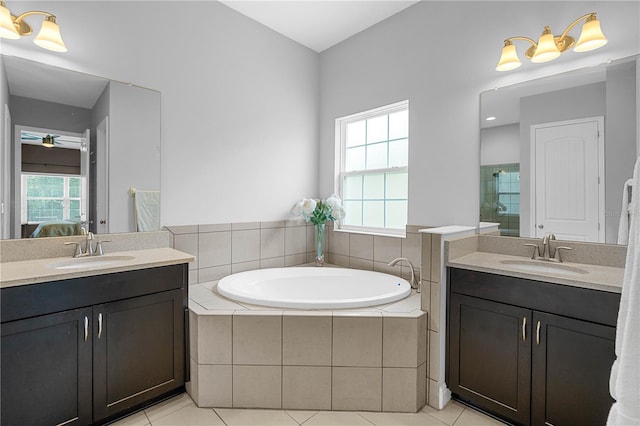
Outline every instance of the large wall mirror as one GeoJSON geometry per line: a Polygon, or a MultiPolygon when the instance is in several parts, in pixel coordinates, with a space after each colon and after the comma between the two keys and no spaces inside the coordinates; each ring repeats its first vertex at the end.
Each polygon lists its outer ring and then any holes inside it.
{"type": "Polygon", "coordinates": [[[1,192],[2,206],[2,239],[70,235],[85,230],[97,233],[132,232],[136,230],[130,188],[160,191],[160,95],[158,91],[140,87],[12,56],[0,55],[2,94],[2,131],[0,135],[2,172],[1,192]]]}
{"type": "Polygon", "coordinates": [[[631,57],[603,64],[481,93],[480,223],[498,224],[500,235],[539,238],[552,232],[558,239],[617,244],[619,227],[627,181],[631,178],[638,153],[638,57],[631,57]]]}

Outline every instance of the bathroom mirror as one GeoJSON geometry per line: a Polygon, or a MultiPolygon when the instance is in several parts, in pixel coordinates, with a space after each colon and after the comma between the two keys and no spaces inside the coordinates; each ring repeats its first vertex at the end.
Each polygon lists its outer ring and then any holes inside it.
{"type": "Polygon", "coordinates": [[[160,190],[160,95],[157,91],[53,66],[9,55],[0,55],[2,71],[2,133],[0,137],[2,170],[1,195],[3,208],[2,221],[2,239],[65,234],[70,231],[68,223],[72,222],[76,230],[78,221],[85,229],[100,233],[135,232],[131,188],[160,190]],[[43,147],[43,137],[52,137],[52,148],[43,147]]]}
{"type": "Polygon", "coordinates": [[[490,224],[498,224],[500,235],[540,238],[552,232],[558,239],[616,244],[625,182],[632,177],[635,161],[638,155],[638,57],[634,56],[599,65],[483,92],[480,96],[480,133],[481,137],[480,164],[480,226],[492,230],[490,224]]]}

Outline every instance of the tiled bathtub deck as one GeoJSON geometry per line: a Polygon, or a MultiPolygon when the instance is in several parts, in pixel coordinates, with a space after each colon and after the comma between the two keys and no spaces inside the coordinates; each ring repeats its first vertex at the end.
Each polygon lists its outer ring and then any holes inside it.
{"type": "Polygon", "coordinates": [[[199,407],[258,408],[282,409],[416,412],[426,403],[427,313],[420,309],[420,295],[414,292],[402,301],[375,307],[329,311],[323,310],[284,310],[236,303],[215,293],[216,282],[190,285],[190,358],[191,380],[186,389],[199,407]]]}

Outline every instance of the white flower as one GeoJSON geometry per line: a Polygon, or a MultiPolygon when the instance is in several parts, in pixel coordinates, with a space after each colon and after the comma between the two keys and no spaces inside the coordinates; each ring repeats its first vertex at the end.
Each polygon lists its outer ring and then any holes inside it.
{"type": "Polygon", "coordinates": [[[313,199],[305,199],[303,200],[302,201],[302,212],[306,215],[311,215],[315,209],[317,204],[315,200],[313,199]]]}
{"type": "Polygon", "coordinates": [[[341,207],[341,202],[340,198],[335,195],[332,195],[326,199],[325,203],[332,209],[336,209],[341,207]]]}
{"type": "Polygon", "coordinates": [[[297,216],[298,216],[302,215],[303,209],[303,200],[299,201],[293,206],[292,213],[297,216]]]}
{"type": "Polygon", "coordinates": [[[346,213],[344,209],[340,206],[333,208],[332,213],[333,218],[336,220],[340,220],[344,219],[346,213]]]}

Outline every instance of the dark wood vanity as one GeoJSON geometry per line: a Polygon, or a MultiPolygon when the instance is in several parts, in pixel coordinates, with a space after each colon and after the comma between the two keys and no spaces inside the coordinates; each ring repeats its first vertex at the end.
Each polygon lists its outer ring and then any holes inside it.
{"type": "Polygon", "coordinates": [[[3,288],[0,295],[1,311],[1,425],[44,425],[61,424],[78,425],[101,424],[183,389],[188,373],[187,364],[188,272],[187,263],[3,288]]]}
{"type": "Polygon", "coordinates": [[[616,293],[549,283],[514,277],[454,268],[448,269],[447,383],[455,398],[462,400],[516,425],[604,425],[612,402],[609,392],[609,375],[614,358],[615,329],[621,294],[616,293]]]}

